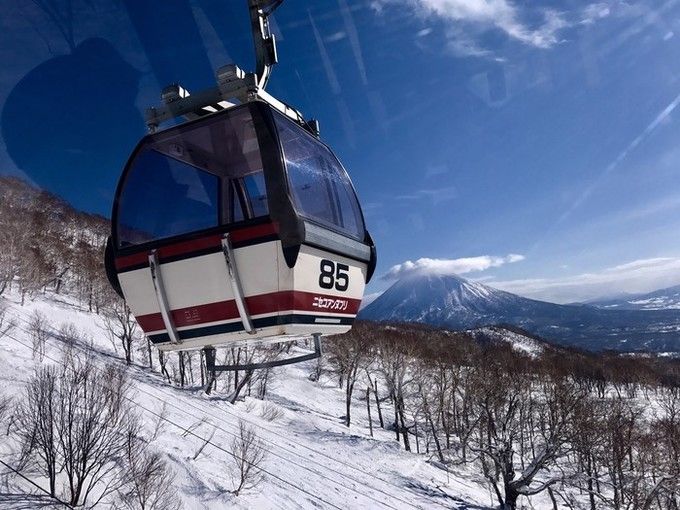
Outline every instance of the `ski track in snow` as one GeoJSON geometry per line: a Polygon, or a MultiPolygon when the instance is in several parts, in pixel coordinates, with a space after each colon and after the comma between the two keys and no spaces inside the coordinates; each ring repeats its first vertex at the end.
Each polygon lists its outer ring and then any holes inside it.
{"type": "MultiPolygon", "coordinates": [[[[496,503],[471,467],[451,468],[449,474],[427,461],[429,457],[404,452],[397,443],[392,432],[380,429],[374,422],[375,439],[369,436],[365,400],[360,400],[361,388],[355,390],[352,428],[345,427],[340,417],[344,414],[344,393],[325,377],[319,384],[307,380],[312,365],[308,363],[275,369],[266,402],[249,397],[233,406],[227,402],[224,394],[206,396],[199,387],[181,388],[170,385],[157,373],[137,365],[128,368],[133,387],[131,398],[143,420],[146,434],[150,438],[164,408],[167,421],[151,447],[163,452],[177,477],[175,483],[182,500],[182,509],[235,508],[282,509],[309,508],[375,509],[490,508],[496,503]],[[238,431],[239,418],[254,426],[268,453],[263,467],[268,473],[261,485],[236,497],[230,493],[231,442],[238,431]],[[281,416],[269,422],[261,416],[265,405],[279,408],[281,416]],[[193,456],[214,431],[211,441],[195,461],[193,456]]],[[[64,323],[72,323],[92,341],[92,348],[83,339],[76,344],[79,350],[92,352],[99,369],[106,362],[123,364],[101,326],[101,318],[82,310],[66,296],[41,296],[21,307],[17,295],[10,294],[8,299],[0,299],[9,305],[8,314],[16,318],[18,325],[7,338],[0,339],[0,362],[2,366],[0,395],[19,395],[37,362],[32,359],[30,337],[26,330],[31,313],[37,309],[48,317],[55,331],[64,323]]],[[[48,341],[45,362],[60,361],[64,344],[55,334],[48,341]]],[[[0,459],[7,461],[16,449],[16,444],[0,444],[0,459]]],[[[0,508],[17,508],[12,501],[4,503],[0,494],[0,508]]],[[[38,483],[45,482],[33,472],[30,477],[38,483]]]]}

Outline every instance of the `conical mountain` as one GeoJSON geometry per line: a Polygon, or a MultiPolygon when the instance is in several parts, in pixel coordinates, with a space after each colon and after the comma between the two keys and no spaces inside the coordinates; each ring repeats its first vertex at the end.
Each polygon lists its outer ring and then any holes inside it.
{"type": "Polygon", "coordinates": [[[639,311],[635,310],[608,310],[586,305],[562,305],[526,298],[454,275],[419,273],[400,279],[360,312],[360,318],[367,320],[397,322],[416,322],[454,329],[466,329],[489,325],[510,325],[519,327],[554,342],[594,350],[608,349],[633,350],[680,351],[680,313],[676,310],[639,311]]]}

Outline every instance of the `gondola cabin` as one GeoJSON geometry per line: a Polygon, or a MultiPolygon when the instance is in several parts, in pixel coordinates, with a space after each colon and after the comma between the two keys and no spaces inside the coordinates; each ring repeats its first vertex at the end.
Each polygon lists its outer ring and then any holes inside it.
{"type": "Polygon", "coordinates": [[[375,247],[366,229],[360,206],[348,175],[330,149],[304,127],[261,100],[253,100],[144,137],[136,147],[125,168],[116,193],[112,218],[112,234],[107,251],[107,270],[111,282],[124,297],[144,332],[161,350],[180,350],[264,340],[282,341],[282,337],[318,334],[330,335],[348,331],[358,311],[365,287],[375,267],[375,247]]]}

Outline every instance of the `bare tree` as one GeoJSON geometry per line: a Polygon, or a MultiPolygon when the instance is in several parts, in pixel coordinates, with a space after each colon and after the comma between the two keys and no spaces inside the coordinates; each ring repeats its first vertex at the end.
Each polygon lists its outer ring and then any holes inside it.
{"type": "Polygon", "coordinates": [[[59,373],[54,366],[38,367],[26,387],[24,398],[19,400],[15,413],[15,430],[21,446],[22,460],[20,464],[33,463],[47,479],[49,484],[49,494],[56,499],[56,480],[60,459],[57,427],[58,413],[58,389],[59,373]]]}
{"type": "Polygon", "coordinates": [[[69,359],[74,356],[77,343],[85,341],[86,339],[85,335],[80,331],[77,328],[73,323],[62,323],[59,328],[58,333],[58,337],[64,344],[63,355],[65,359],[69,359]]]}
{"type": "Polygon", "coordinates": [[[158,358],[161,371],[161,372],[165,377],[170,384],[172,380],[171,376],[167,368],[167,360],[165,354],[162,350],[157,350],[158,358]]]}
{"type": "Polygon", "coordinates": [[[278,419],[284,415],[283,410],[275,404],[270,402],[265,402],[263,405],[260,413],[261,417],[268,421],[274,421],[278,419]]]}
{"type": "Polygon", "coordinates": [[[15,327],[15,322],[7,314],[7,308],[4,303],[0,300],[0,338],[6,335],[15,327]]]}
{"type": "Polygon", "coordinates": [[[412,338],[405,333],[386,335],[380,338],[378,346],[380,351],[379,364],[383,378],[387,385],[394,409],[394,427],[397,441],[403,439],[405,451],[411,451],[405,416],[405,391],[412,381],[409,372],[409,365],[416,355],[416,350],[412,338]]]}
{"type": "Polygon", "coordinates": [[[498,353],[486,353],[476,390],[476,404],[481,411],[482,417],[478,425],[479,445],[471,449],[480,455],[484,475],[494,490],[503,510],[515,510],[519,496],[536,495],[557,483],[568,479],[571,475],[559,470],[552,476],[550,470],[571,451],[574,432],[573,419],[580,406],[587,405],[584,392],[569,380],[546,380],[535,397],[536,388],[521,366],[521,361],[509,351],[498,353]],[[540,473],[549,475],[537,482],[537,477],[540,473]]]}
{"type": "Polygon", "coordinates": [[[160,454],[150,450],[148,445],[138,435],[137,428],[133,422],[127,428],[124,452],[124,484],[119,491],[122,501],[126,507],[132,510],[175,510],[181,507],[177,492],[174,486],[174,476],[160,454]]]}
{"type": "Polygon", "coordinates": [[[0,395],[0,423],[1,425],[9,413],[12,403],[12,399],[9,397],[0,395]]]}
{"type": "Polygon", "coordinates": [[[81,360],[71,355],[64,358],[63,368],[59,369],[53,366],[39,367],[27,386],[25,398],[20,399],[15,414],[15,433],[21,445],[22,463],[31,463],[48,478],[50,495],[56,499],[63,497],[69,505],[76,506],[89,504],[94,506],[116,491],[122,482],[119,475],[118,460],[124,455],[125,435],[120,433],[131,418],[125,402],[127,384],[123,371],[110,366],[97,371],[90,359],[81,360]],[[58,480],[62,481],[66,491],[63,496],[57,494],[58,480]]]}
{"type": "Polygon", "coordinates": [[[137,338],[137,323],[128,305],[123,301],[119,299],[113,302],[109,307],[107,307],[104,321],[106,329],[112,342],[119,342],[123,349],[127,365],[132,363],[132,349],[134,340],[137,338]]]}
{"type": "MultiPolygon", "coordinates": [[[[227,387],[233,382],[233,390],[227,398],[233,405],[238,399],[247,387],[249,395],[254,382],[258,383],[258,394],[262,399],[266,393],[267,384],[270,379],[271,375],[268,369],[261,369],[256,377],[256,370],[249,368],[244,370],[228,372],[227,387]]],[[[225,352],[225,364],[249,365],[256,363],[263,363],[273,361],[282,353],[285,347],[279,346],[265,346],[255,347],[238,347],[225,352]]]]}
{"type": "Polygon", "coordinates": [[[39,311],[35,311],[31,316],[28,326],[32,341],[32,352],[34,359],[36,355],[41,362],[44,358],[46,341],[49,336],[49,329],[50,325],[46,316],[39,311]]]}
{"type": "Polygon", "coordinates": [[[86,504],[91,495],[96,494],[93,505],[118,489],[121,480],[116,475],[117,466],[115,460],[124,453],[125,437],[120,432],[131,419],[129,410],[125,403],[125,395],[128,389],[128,383],[123,371],[111,365],[97,371],[90,359],[80,360],[73,357],[60,376],[57,429],[62,458],[61,468],[68,479],[68,499],[70,504],[76,506],[86,504]]]}
{"type": "Polygon", "coordinates": [[[351,401],[358,374],[362,368],[368,364],[370,355],[368,336],[368,328],[356,326],[353,330],[344,335],[332,338],[328,343],[329,360],[331,365],[335,367],[337,373],[340,374],[340,381],[345,381],[345,425],[349,428],[351,421],[351,401]]]}
{"type": "Polygon", "coordinates": [[[243,420],[239,420],[239,433],[234,439],[231,444],[231,450],[235,466],[235,487],[232,493],[238,496],[243,490],[247,490],[256,486],[262,481],[263,477],[261,466],[266,457],[266,452],[253,427],[248,426],[243,420]]]}

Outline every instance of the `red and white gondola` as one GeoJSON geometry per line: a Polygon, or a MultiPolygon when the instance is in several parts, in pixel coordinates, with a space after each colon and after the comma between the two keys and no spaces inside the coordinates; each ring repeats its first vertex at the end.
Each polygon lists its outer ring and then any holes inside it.
{"type": "Polygon", "coordinates": [[[253,100],[144,137],[135,149],[121,178],[114,201],[111,238],[107,248],[107,272],[112,285],[122,294],[146,335],[160,350],[182,350],[259,341],[279,341],[291,336],[344,333],[350,329],[376,262],[375,246],[365,227],[361,209],[349,177],[331,150],[310,132],[309,126],[296,122],[263,100],[253,100]]]}

